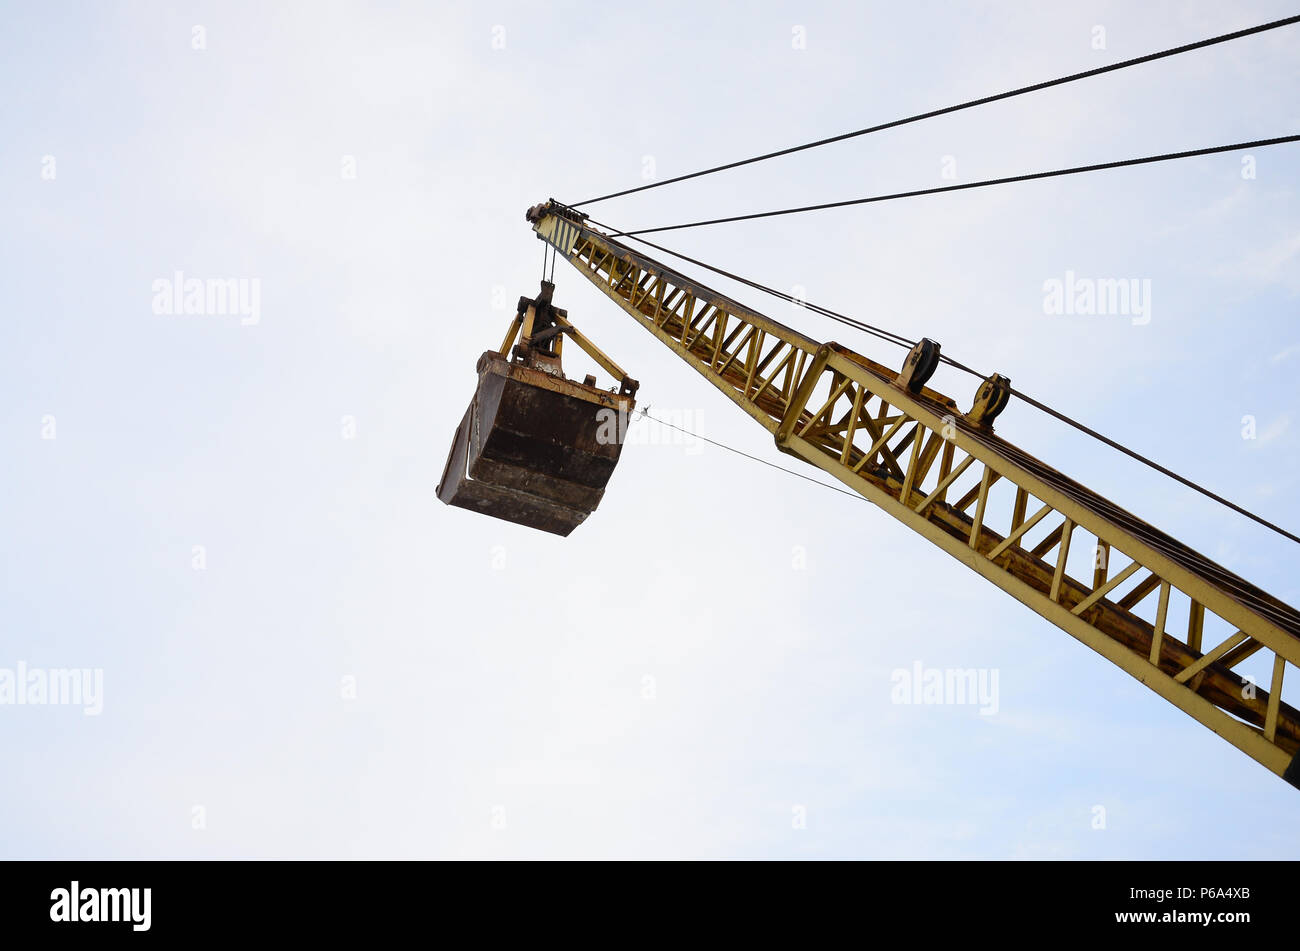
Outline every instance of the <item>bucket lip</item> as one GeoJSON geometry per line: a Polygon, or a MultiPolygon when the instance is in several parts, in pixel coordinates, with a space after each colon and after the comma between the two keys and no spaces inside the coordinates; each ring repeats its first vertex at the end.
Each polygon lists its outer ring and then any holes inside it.
{"type": "Polygon", "coordinates": [[[512,362],[497,351],[485,351],[480,358],[476,368],[481,376],[489,373],[517,381],[521,383],[546,389],[587,402],[620,409],[629,413],[635,406],[635,399],[631,396],[621,394],[554,375],[535,368],[512,362]]]}

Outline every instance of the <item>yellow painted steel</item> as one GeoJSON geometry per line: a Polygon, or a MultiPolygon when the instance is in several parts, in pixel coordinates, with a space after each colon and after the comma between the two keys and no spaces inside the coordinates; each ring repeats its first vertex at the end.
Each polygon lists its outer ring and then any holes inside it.
{"type": "Polygon", "coordinates": [[[778,448],[828,473],[1101,655],[1274,772],[1300,787],[1300,712],[1280,698],[1285,667],[1300,664],[1300,613],[993,434],[984,410],[1005,378],[991,377],[977,395],[972,412],[963,414],[952,399],[923,386],[913,393],[900,380],[900,373],[834,343],[820,344],[611,239],[560,206],[542,205],[528,212],[535,230],[593,284],[773,435],[778,448]],[[1272,673],[1267,690],[1234,668],[1258,651],[1272,653],[1272,673]],[[1185,640],[1165,627],[1173,603],[1188,611],[1185,640]],[[1013,486],[1014,501],[1004,506],[994,498],[993,488],[1013,486]],[[1082,572],[1071,574],[1071,554],[1082,572]],[[1159,588],[1158,604],[1146,596],[1159,588]]]}

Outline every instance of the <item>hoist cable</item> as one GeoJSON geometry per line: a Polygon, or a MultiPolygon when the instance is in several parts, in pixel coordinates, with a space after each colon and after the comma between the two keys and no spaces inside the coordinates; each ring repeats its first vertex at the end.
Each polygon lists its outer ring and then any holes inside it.
{"type": "Polygon", "coordinates": [[[1030,405],[1153,469],[1294,542],[1300,543],[1300,537],[1252,512],[1134,451],[1012,387],[1012,394],[1030,405]]]}
{"type": "Polygon", "coordinates": [[[716,166],[698,171],[588,199],[580,204],[587,205],[735,168],[885,130],[994,102],[1146,63],[1276,29],[1300,22],[1300,15],[1296,15],[1127,60],[946,107],[854,131],[716,166]]]}
{"type": "Polygon", "coordinates": [[[661,232],[810,212],[971,189],[1065,176],[1103,170],[1126,167],[1270,146],[1300,141],[1300,134],[1237,143],[1039,172],[888,194],[690,222],[679,224],[617,232],[610,237],[630,237],[661,232]]]}
{"type": "MultiPolygon", "coordinates": [[[[845,324],[898,346],[910,349],[916,343],[901,335],[872,325],[762,284],[752,280],[638,237],[633,240],[719,275],[845,324]]],[[[590,223],[599,227],[615,230],[609,225],[590,219],[590,223]]]]}

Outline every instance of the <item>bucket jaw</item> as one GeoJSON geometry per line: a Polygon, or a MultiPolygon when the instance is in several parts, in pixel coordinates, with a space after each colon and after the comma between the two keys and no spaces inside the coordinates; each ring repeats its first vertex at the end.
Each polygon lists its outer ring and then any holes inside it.
{"type": "Polygon", "coordinates": [[[598,505],[619,458],[638,385],[567,321],[567,312],[552,306],[553,284],[543,281],[537,299],[521,298],[515,318],[500,350],[484,352],[477,363],[478,386],[456,433],[437,493],[442,502],[563,536],[570,534],[598,505]],[[600,390],[591,375],[581,383],[565,378],[561,365],[563,338],[568,336],[618,381],[616,389],[600,390]]]}

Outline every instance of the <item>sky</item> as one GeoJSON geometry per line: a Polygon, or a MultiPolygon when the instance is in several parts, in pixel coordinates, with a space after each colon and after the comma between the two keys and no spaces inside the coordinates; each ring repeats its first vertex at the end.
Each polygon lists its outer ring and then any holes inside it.
{"type": "MultiPolygon", "coordinates": [[[[536,293],[542,255],[523,211],[548,196],[571,202],[1285,17],[1285,3],[665,3],[4,3],[0,44],[0,274],[7,305],[1,361],[0,667],[98,671],[97,704],[0,705],[0,856],[12,858],[1295,858],[1295,790],[1108,662],[872,506],[639,420],[599,509],[566,540],[440,504],[433,493],[483,351],[498,346],[519,296],[536,293]],[[894,672],[916,666],[996,675],[996,704],[896,704],[894,672]],[[219,313],[168,313],[166,288],[176,276],[236,282],[248,295],[219,313]]],[[[990,372],[1294,532],[1300,526],[1299,477],[1300,146],[1233,154],[660,235],[660,243],[908,336],[939,339],[947,355],[990,372]],[[1150,282],[1143,315],[1049,314],[1044,287],[1069,276],[1150,282]]],[[[1300,126],[1300,28],[1294,27],[908,127],[589,207],[617,227],[643,227],[1291,134],[1300,126]]],[[[998,418],[998,433],[1290,603],[1300,602],[1294,544],[1015,402],[998,418]]],[[[709,438],[786,466],[767,434],[562,262],[555,273],[557,306],[641,384],[640,404],[709,438]]],[[[900,366],[903,351],[720,279],[704,282],[812,336],[900,366]]],[[[943,369],[930,385],[968,406],[974,381],[943,369]]]]}

